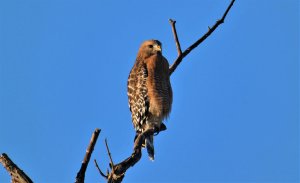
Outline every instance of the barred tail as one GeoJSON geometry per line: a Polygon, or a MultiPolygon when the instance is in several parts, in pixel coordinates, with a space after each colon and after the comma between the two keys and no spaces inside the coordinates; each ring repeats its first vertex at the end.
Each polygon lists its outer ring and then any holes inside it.
{"type": "Polygon", "coordinates": [[[151,136],[145,139],[146,146],[148,154],[150,160],[154,161],[154,148],[153,139],[153,135],[151,135],[151,136]]]}

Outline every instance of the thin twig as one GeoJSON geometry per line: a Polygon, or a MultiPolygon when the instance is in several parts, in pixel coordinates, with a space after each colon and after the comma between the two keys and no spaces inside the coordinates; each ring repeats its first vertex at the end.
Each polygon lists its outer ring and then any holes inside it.
{"type": "Polygon", "coordinates": [[[114,165],[111,155],[110,151],[108,146],[107,139],[105,139],[105,143],[107,151],[110,161],[111,168],[113,169],[114,165]]]}
{"type": "Polygon", "coordinates": [[[77,174],[76,178],[75,183],[84,183],[85,174],[90,158],[95,146],[96,142],[101,130],[97,128],[93,133],[85,155],[80,169],[78,173],[77,174]]]}
{"type": "MultiPolygon", "coordinates": [[[[206,33],[194,43],[189,47],[181,54],[178,56],[172,65],[169,70],[169,74],[171,75],[175,70],[180,63],[181,63],[182,59],[186,56],[195,48],[200,44],[208,37],[210,36],[213,31],[214,33],[214,31],[220,24],[224,23],[226,16],[233,5],[235,1],[236,0],[232,0],[228,7],[227,8],[221,19],[216,21],[216,23],[210,28],[209,28],[207,33],[206,33]]],[[[171,28],[175,29],[175,26],[171,28]]]]}
{"type": "Polygon", "coordinates": [[[171,24],[172,28],[172,30],[174,37],[177,49],[178,55],[179,57],[182,53],[182,52],[180,44],[177,33],[175,25],[176,21],[171,19],[169,19],[169,23],[171,24]]]}
{"type": "Polygon", "coordinates": [[[134,144],[133,153],[127,158],[121,162],[117,164],[112,166],[112,160],[110,152],[106,141],[108,155],[110,159],[111,172],[107,172],[107,175],[103,175],[105,174],[100,170],[99,165],[98,168],[96,164],[96,166],[100,174],[106,179],[108,183],[120,183],[123,179],[127,170],[131,167],[135,165],[141,158],[142,154],[142,145],[145,140],[145,138],[149,136],[154,134],[154,129],[149,129],[138,135],[136,139],[134,144]]]}
{"type": "Polygon", "coordinates": [[[95,158],[94,161],[95,165],[99,172],[101,176],[102,176],[106,179],[108,179],[108,176],[103,173],[98,165],[97,161],[96,160],[95,158]]]}
{"type": "MultiPolygon", "coordinates": [[[[121,162],[115,165],[114,166],[110,152],[107,144],[107,140],[105,140],[107,150],[109,158],[110,158],[110,165],[111,169],[110,173],[109,170],[105,176],[103,172],[102,172],[98,166],[96,165],[101,175],[106,178],[108,183],[120,183],[123,179],[127,170],[131,167],[135,165],[141,158],[142,154],[142,145],[145,140],[145,138],[150,136],[154,134],[154,129],[149,129],[138,135],[136,139],[134,144],[133,153],[127,158],[121,162]]],[[[208,32],[199,39],[193,44],[189,47],[183,52],[181,50],[180,44],[178,38],[175,25],[176,21],[170,19],[169,21],[172,26],[172,28],[175,40],[178,53],[178,56],[174,63],[170,68],[169,70],[171,75],[175,70],[185,56],[187,55],[202,42],[221,24],[223,23],[226,16],[233,4],[235,0],[232,0],[230,4],[223,15],[221,19],[217,21],[213,27],[209,28],[208,32]]]]}

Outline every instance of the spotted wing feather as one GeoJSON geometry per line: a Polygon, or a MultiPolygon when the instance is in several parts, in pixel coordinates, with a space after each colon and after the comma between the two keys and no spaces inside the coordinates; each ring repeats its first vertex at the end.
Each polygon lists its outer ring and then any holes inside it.
{"type": "Polygon", "coordinates": [[[143,128],[142,127],[146,122],[148,114],[149,108],[149,100],[147,88],[146,83],[148,75],[147,66],[143,62],[139,62],[137,61],[130,73],[127,86],[128,86],[128,92],[129,106],[131,113],[132,117],[132,121],[135,129],[138,132],[142,132],[143,128]]]}

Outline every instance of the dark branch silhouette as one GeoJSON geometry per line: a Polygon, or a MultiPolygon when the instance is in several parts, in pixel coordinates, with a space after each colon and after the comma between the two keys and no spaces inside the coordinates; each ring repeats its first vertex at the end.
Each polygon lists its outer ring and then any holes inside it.
{"type": "Polygon", "coordinates": [[[96,142],[101,130],[97,128],[92,135],[90,142],[86,151],[86,153],[82,162],[81,168],[77,174],[76,178],[75,183],[84,183],[85,174],[90,158],[95,146],[96,142]]]}
{"type": "Polygon", "coordinates": [[[111,171],[110,172],[108,171],[106,175],[101,171],[98,165],[96,160],[95,159],[95,164],[100,174],[106,179],[108,183],[120,183],[123,179],[127,170],[131,167],[135,165],[141,158],[142,154],[142,145],[145,140],[146,137],[154,134],[154,130],[153,129],[149,129],[138,135],[134,143],[133,153],[130,156],[120,163],[113,165],[110,151],[106,141],[106,144],[108,155],[110,159],[110,167],[111,171]]]}
{"type": "Polygon", "coordinates": [[[11,177],[11,183],[33,183],[33,182],[18,166],[9,158],[7,154],[3,153],[0,157],[0,162],[4,167],[10,175],[11,177]]]}
{"type": "MultiPolygon", "coordinates": [[[[101,175],[106,179],[108,183],[120,183],[123,179],[127,170],[131,167],[135,165],[140,159],[142,155],[142,143],[144,142],[145,138],[149,136],[154,134],[154,130],[150,129],[138,135],[136,139],[134,144],[133,153],[126,159],[120,163],[115,165],[113,163],[112,159],[111,154],[106,141],[106,146],[109,158],[110,158],[110,163],[109,165],[111,170],[110,172],[108,171],[106,175],[101,171],[98,165],[96,159],[95,162],[96,166],[100,174],[101,175]]],[[[185,56],[186,56],[195,48],[200,44],[208,37],[209,37],[214,30],[221,24],[225,22],[224,21],[235,0],[232,0],[228,7],[227,8],[221,19],[216,21],[216,23],[210,28],[209,26],[209,31],[205,34],[189,47],[183,52],[182,52],[175,25],[176,21],[171,19],[169,21],[172,27],[172,29],[177,49],[178,54],[177,58],[169,69],[170,76],[172,74],[181,62],[185,56]]]]}
{"type": "MultiPolygon", "coordinates": [[[[107,140],[105,140],[106,147],[107,151],[110,161],[109,166],[111,171],[107,170],[106,176],[100,169],[96,160],[94,160],[95,165],[98,170],[100,175],[106,179],[110,183],[120,183],[123,179],[127,170],[132,167],[141,159],[142,153],[142,145],[146,137],[153,135],[155,131],[153,129],[149,129],[138,135],[134,143],[133,152],[130,156],[118,164],[114,164],[108,145],[107,140]]],[[[178,56],[172,65],[170,66],[169,71],[170,75],[174,72],[185,56],[187,56],[190,52],[204,41],[208,37],[212,34],[219,25],[223,23],[228,13],[236,0],[232,0],[223,15],[221,19],[217,20],[215,24],[201,37],[194,43],[182,52],[175,25],[176,21],[171,19],[169,21],[171,25],[177,49],[178,56]]],[[[17,165],[13,163],[4,152],[0,157],[0,162],[6,169],[10,174],[12,183],[32,183],[32,181],[17,165]]],[[[76,177],[76,183],[84,183],[85,173],[92,153],[98,137],[100,133],[101,129],[95,129],[91,139],[85,155],[80,169],[76,177]]]]}
{"type": "Polygon", "coordinates": [[[174,37],[177,49],[178,54],[178,58],[182,53],[182,52],[180,44],[178,37],[177,32],[175,25],[176,21],[171,19],[169,19],[170,24],[171,24],[174,37]]]}
{"type": "MultiPolygon", "coordinates": [[[[106,179],[108,179],[108,176],[103,173],[100,168],[95,158],[94,161],[95,165],[99,172],[101,176],[102,176],[106,179]]],[[[108,171],[107,175],[109,173],[108,171]]]]}
{"type": "Polygon", "coordinates": [[[190,46],[182,53],[181,52],[180,44],[178,38],[176,29],[175,25],[176,21],[170,19],[170,23],[171,23],[174,36],[177,47],[178,52],[178,56],[174,62],[171,66],[169,70],[170,70],[170,75],[172,74],[181,62],[185,56],[186,56],[195,48],[200,44],[215,31],[215,30],[220,24],[224,23],[224,21],[229,11],[233,5],[235,1],[236,0],[232,0],[228,7],[227,8],[221,19],[217,20],[216,22],[211,28],[209,27],[208,31],[200,38],[194,43],[190,46]]]}

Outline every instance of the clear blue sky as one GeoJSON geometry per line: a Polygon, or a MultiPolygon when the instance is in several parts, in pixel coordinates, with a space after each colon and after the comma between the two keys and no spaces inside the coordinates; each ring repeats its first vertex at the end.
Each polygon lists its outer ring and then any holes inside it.
{"type": "MultiPolygon", "coordinates": [[[[35,182],[52,183],[65,183],[74,181],[94,128],[102,128],[92,159],[96,158],[103,171],[109,166],[103,139],[107,137],[115,163],[121,161],[131,153],[134,135],[127,100],[126,81],[141,42],[154,38],[163,42],[163,54],[172,64],[177,54],[168,18],[177,20],[177,29],[183,50],[205,33],[222,15],[230,0],[145,1],[47,0],[0,0],[0,152],[6,152],[35,182]]],[[[225,21],[206,41],[185,58],[171,78],[174,96],[172,113],[166,123],[168,130],[155,137],[156,157],[155,163],[150,162],[145,154],[137,165],[129,170],[124,179],[124,183],[141,182],[189,182],[218,183],[227,182],[282,183],[299,182],[299,0],[237,0],[225,21]]],[[[86,182],[104,182],[91,161],[86,174],[86,182]]],[[[0,182],[9,182],[9,176],[4,169],[0,167],[0,182]]]]}

